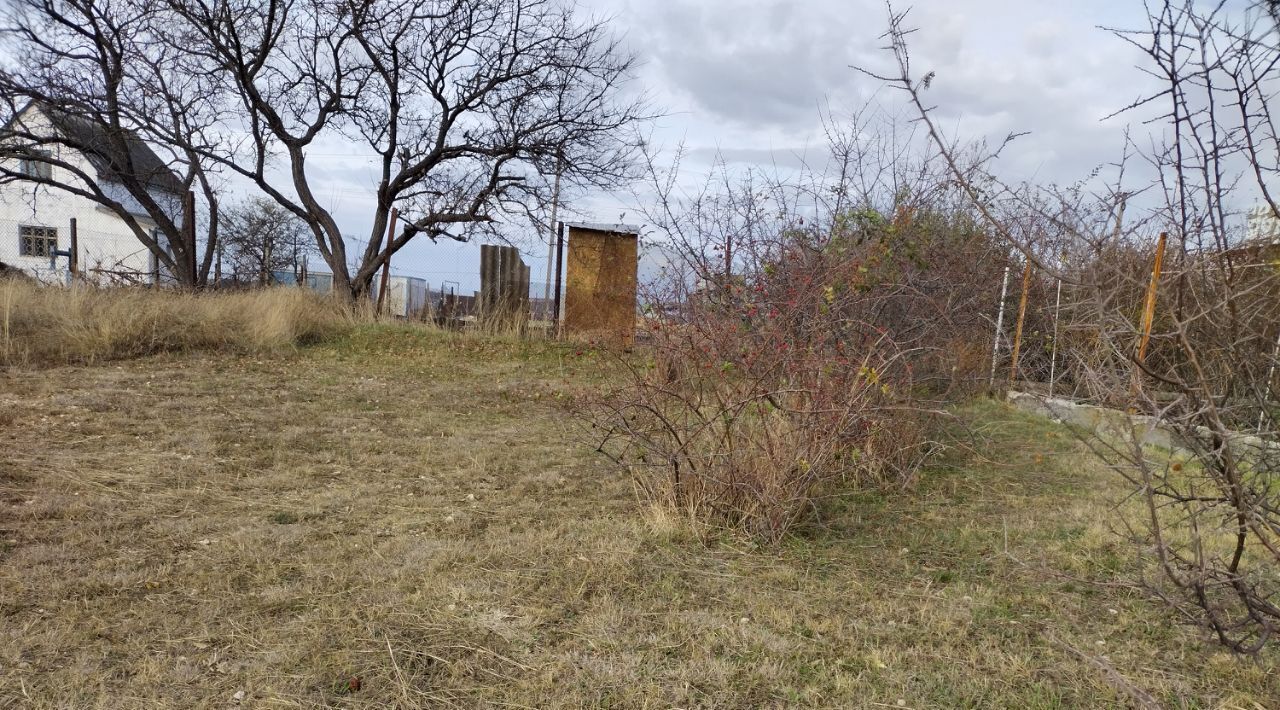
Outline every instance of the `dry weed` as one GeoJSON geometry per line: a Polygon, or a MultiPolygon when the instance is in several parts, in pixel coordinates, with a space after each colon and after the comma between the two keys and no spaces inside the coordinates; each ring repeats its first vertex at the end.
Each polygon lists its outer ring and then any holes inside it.
{"type": "Polygon", "coordinates": [[[227,293],[196,294],[129,288],[105,289],[80,284],[72,288],[45,287],[19,280],[0,280],[0,366],[85,363],[141,356],[160,352],[228,348],[246,351],[278,349],[308,343],[343,332],[353,324],[355,317],[338,303],[301,289],[283,288],[227,293]]]}

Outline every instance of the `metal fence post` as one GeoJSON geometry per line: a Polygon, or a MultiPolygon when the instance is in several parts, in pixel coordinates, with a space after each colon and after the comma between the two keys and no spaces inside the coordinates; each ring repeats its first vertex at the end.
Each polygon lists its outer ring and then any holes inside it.
{"type": "Polygon", "coordinates": [[[1003,323],[1010,271],[1010,266],[1006,264],[1004,271],[997,319],[996,321],[989,386],[994,388],[995,377],[998,360],[998,355],[1003,323]]]}
{"type": "Polygon", "coordinates": [[[69,269],[71,277],[73,281],[78,277],[79,273],[78,225],[76,217],[71,217],[69,225],[69,269]]]}
{"type": "Polygon", "coordinates": [[[554,311],[552,315],[552,324],[556,337],[560,335],[563,327],[562,302],[562,278],[564,254],[563,254],[565,238],[565,226],[563,222],[557,222],[557,236],[556,255],[555,276],[554,311]]]}

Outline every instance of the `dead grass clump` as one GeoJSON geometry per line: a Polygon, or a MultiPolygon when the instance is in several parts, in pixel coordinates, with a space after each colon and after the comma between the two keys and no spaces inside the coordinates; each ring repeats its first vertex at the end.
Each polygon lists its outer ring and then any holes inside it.
{"type": "Polygon", "coordinates": [[[318,295],[298,289],[280,288],[246,292],[199,294],[136,289],[106,289],[80,285],[70,289],[46,287],[15,280],[0,281],[0,366],[82,363],[142,356],[162,352],[204,349],[271,350],[312,342],[339,334],[351,326],[355,317],[340,305],[318,295]]]}

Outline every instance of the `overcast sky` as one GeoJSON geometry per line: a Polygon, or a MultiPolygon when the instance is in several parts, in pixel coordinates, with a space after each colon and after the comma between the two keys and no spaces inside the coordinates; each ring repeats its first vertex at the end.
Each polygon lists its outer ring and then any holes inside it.
{"type": "MultiPolygon", "coordinates": [[[[881,49],[887,10],[875,0],[580,0],[583,13],[606,18],[643,62],[633,88],[647,92],[665,115],[653,126],[654,142],[670,147],[683,141],[690,155],[683,168],[705,173],[718,153],[730,162],[789,165],[803,158],[812,162],[824,155],[819,109],[828,105],[838,114],[873,97],[893,108],[900,100],[849,65],[887,70],[891,57],[881,49]]],[[[1122,146],[1124,125],[1136,122],[1134,116],[1099,121],[1142,93],[1148,79],[1135,67],[1143,61],[1135,50],[1097,26],[1143,27],[1146,15],[1139,0],[917,0],[911,9],[913,67],[918,75],[937,72],[929,96],[947,133],[967,139],[986,138],[997,141],[1011,131],[1031,131],[1013,145],[1000,164],[1002,177],[1068,182],[1115,158],[1122,146]]],[[[311,157],[325,169],[326,180],[319,192],[335,207],[345,231],[362,238],[368,234],[372,173],[368,162],[337,145],[311,157]]],[[[427,278],[434,288],[444,278],[474,285],[479,251],[473,246],[421,241],[397,257],[397,271],[427,278]]],[[[636,212],[625,197],[596,195],[579,202],[597,221],[615,221],[623,210],[636,222],[636,212]]],[[[527,257],[538,280],[546,252],[527,257]]]]}

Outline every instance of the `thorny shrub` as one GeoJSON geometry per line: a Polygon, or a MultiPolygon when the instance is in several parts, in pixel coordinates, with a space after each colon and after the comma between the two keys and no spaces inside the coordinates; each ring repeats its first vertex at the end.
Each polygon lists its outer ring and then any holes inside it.
{"type": "Polygon", "coordinates": [[[943,240],[903,210],[890,221],[871,209],[840,218],[829,232],[789,229],[770,242],[755,244],[754,268],[729,276],[707,272],[692,289],[686,277],[673,278],[660,293],[651,293],[638,353],[620,358],[628,375],[620,386],[597,398],[586,409],[603,452],[632,471],[643,495],[656,504],[676,509],[696,520],[740,529],[765,541],[776,541],[819,509],[820,499],[862,485],[907,488],[937,445],[932,436],[942,400],[971,387],[989,343],[957,347],[962,332],[945,327],[959,312],[954,288],[943,295],[929,293],[930,259],[948,242],[954,255],[983,241],[982,235],[953,231],[943,240]]]}
{"type": "Polygon", "coordinates": [[[1205,4],[1184,0],[1149,3],[1146,27],[1112,30],[1116,36],[1145,54],[1146,70],[1161,82],[1120,112],[1141,115],[1155,131],[1127,143],[1107,185],[1092,181],[1086,190],[1000,182],[987,171],[1000,149],[968,162],[953,149],[954,141],[941,135],[924,93],[934,75],[913,76],[903,13],[891,13],[888,40],[897,67],[881,77],[917,110],[917,119],[986,223],[1048,276],[1066,283],[1059,345],[1071,393],[1117,409],[1112,425],[1090,428],[1081,438],[1131,485],[1132,495],[1115,506],[1115,526],[1133,545],[1146,587],[1189,621],[1202,625],[1224,646],[1238,653],[1260,653],[1280,636],[1280,387],[1280,335],[1276,331],[1280,274],[1276,243],[1280,203],[1274,189],[1280,174],[1280,118],[1272,109],[1276,68],[1280,65],[1280,17],[1275,3],[1205,4]],[[1050,245],[1007,216],[1045,215],[1064,242],[1050,245]],[[1163,245],[1161,273],[1155,274],[1153,243],[1163,245]],[[1060,249],[1074,256],[1071,265],[1053,263],[1060,249]],[[1130,162],[1144,164],[1137,177],[1125,167],[1130,162]],[[1253,201],[1257,211],[1240,214],[1253,201]]]}

